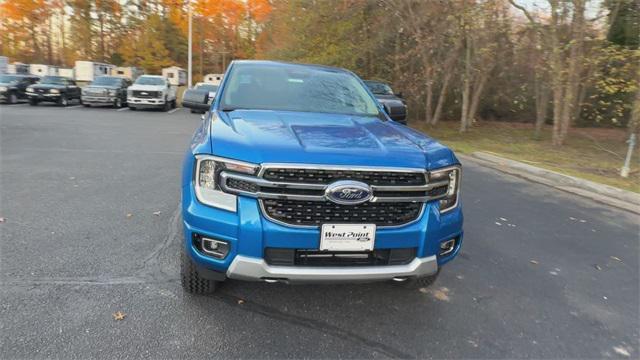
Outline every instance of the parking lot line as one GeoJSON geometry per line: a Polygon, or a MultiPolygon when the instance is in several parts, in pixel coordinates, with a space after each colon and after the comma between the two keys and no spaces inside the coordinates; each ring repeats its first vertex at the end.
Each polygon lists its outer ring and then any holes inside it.
{"type": "Polygon", "coordinates": [[[117,111],[125,111],[130,109],[128,107],[124,107],[116,110],[117,111]]]}
{"type": "Polygon", "coordinates": [[[169,114],[171,114],[181,109],[182,108],[176,108],[174,109],[173,109],[167,112],[169,114]]]}

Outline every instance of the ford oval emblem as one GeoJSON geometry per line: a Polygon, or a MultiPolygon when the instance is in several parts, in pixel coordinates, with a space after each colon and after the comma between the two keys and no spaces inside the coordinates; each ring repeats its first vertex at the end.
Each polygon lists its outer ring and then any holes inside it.
{"type": "Polygon", "coordinates": [[[369,185],[361,182],[349,180],[342,180],[331,183],[325,190],[325,197],[334,203],[346,205],[354,205],[363,203],[369,201],[372,197],[372,191],[369,185]]]}

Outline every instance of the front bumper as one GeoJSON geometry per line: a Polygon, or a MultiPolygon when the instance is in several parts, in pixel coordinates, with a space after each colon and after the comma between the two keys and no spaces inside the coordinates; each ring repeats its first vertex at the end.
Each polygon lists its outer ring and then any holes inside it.
{"type": "Polygon", "coordinates": [[[83,95],[82,98],[82,102],[85,104],[113,104],[117,98],[117,96],[87,96],[83,95]]]}
{"type": "Polygon", "coordinates": [[[398,277],[421,277],[435,274],[440,266],[453,259],[457,254],[461,246],[463,235],[462,228],[463,218],[460,206],[442,215],[439,212],[437,202],[427,203],[421,217],[415,222],[404,226],[391,228],[379,228],[376,232],[375,249],[415,248],[417,257],[408,264],[402,265],[351,266],[337,267],[285,266],[268,265],[264,259],[265,248],[308,249],[319,249],[320,230],[316,228],[298,228],[281,225],[270,221],[262,215],[258,200],[242,196],[237,196],[237,211],[233,212],[203,205],[197,201],[191,185],[183,187],[182,206],[185,250],[197,266],[205,271],[214,272],[220,276],[236,279],[260,281],[277,280],[291,282],[362,282],[392,279],[398,277]],[[200,252],[193,241],[194,234],[228,242],[230,246],[229,254],[223,259],[216,259],[200,252]],[[440,243],[453,238],[458,239],[456,249],[445,256],[438,256],[440,243]]]}
{"type": "Polygon", "coordinates": [[[396,278],[421,277],[432,275],[438,271],[437,257],[433,256],[422,258],[415,258],[411,263],[404,265],[357,267],[320,267],[270,266],[262,259],[237,255],[226,272],[227,277],[234,279],[256,281],[254,280],[281,281],[293,283],[328,282],[332,283],[339,282],[363,282],[389,280],[396,278]]]}
{"type": "Polygon", "coordinates": [[[161,98],[161,99],[140,98],[132,97],[128,97],[127,99],[127,103],[131,106],[143,108],[143,107],[147,107],[151,108],[156,107],[163,107],[165,104],[165,100],[161,98]]]}
{"type": "Polygon", "coordinates": [[[27,93],[27,97],[31,100],[35,100],[49,102],[57,102],[60,98],[61,94],[41,93],[27,93]]]}

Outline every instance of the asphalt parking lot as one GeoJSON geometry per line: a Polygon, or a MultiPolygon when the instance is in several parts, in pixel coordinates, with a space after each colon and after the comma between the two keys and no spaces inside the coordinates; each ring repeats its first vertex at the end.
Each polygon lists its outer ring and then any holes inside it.
{"type": "Polygon", "coordinates": [[[469,163],[465,164],[462,193],[465,215],[465,239],[460,256],[446,267],[432,289],[409,290],[390,284],[299,286],[228,281],[215,295],[202,297],[183,295],[178,279],[178,256],[181,237],[179,175],[183,154],[200,118],[183,108],[172,111],[130,111],[126,109],[16,105],[0,105],[0,248],[0,358],[326,358],[639,358],[639,219],[635,215],[469,163]],[[126,313],[124,320],[114,320],[114,312],[126,313]]]}

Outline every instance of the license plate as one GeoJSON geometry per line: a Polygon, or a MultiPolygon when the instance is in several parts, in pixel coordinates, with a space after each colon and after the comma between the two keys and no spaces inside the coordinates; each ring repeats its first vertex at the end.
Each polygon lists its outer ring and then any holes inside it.
{"type": "Polygon", "coordinates": [[[372,224],[324,224],[321,229],[320,250],[333,251],[370,251],[374,248],[376,225],[372,224]]]}

